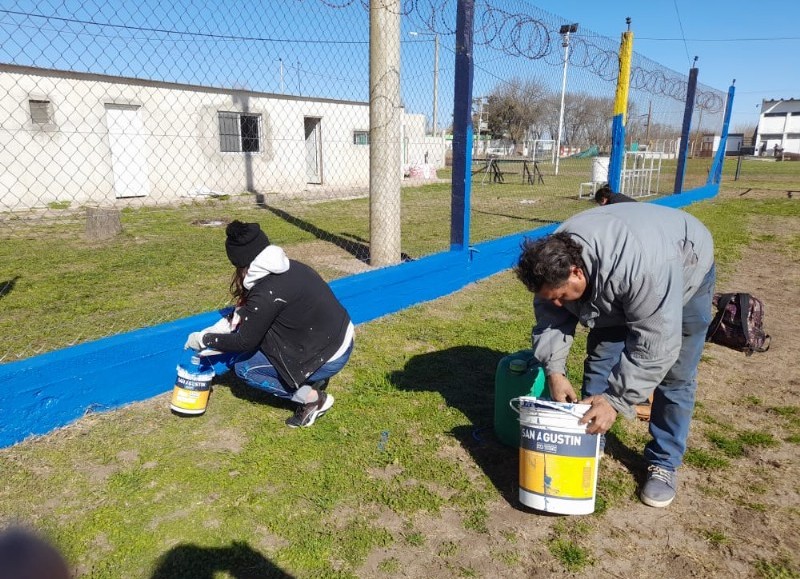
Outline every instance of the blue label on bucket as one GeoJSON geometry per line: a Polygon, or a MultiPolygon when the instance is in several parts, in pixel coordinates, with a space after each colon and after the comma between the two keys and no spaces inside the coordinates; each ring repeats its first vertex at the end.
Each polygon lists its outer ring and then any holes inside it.
{"type": "Polygon", "coordinates": [[[521,448],[532,451],[563,456],[584,457],[595,457],[597,445],[596,435],[581,433],[558,432],[550,430],[521,425],[521,448]]]}

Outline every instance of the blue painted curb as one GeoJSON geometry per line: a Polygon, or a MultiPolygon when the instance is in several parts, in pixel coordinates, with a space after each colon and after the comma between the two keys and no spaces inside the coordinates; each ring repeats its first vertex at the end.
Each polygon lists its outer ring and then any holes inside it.
{"type": "MultiPolygon", "coordinates": [[[[173,387],[178,363],[184,358],[183,343],[190,332],[209,326],[219,319],[220,313],[215,311],[78,345],[0,366],[0,448],[15,444],[30,436],[41,435],[68,424],[89,413],[108,410],[165,393],[173,387]]],[[[439,253],[413,261],[335,280],[329,285],[350,313],[355,324],[360,324],[457,291],[469,284],[513,267],[518,257],[521,242],[526,238],[537,238],[553,232],[559,224],[552,224],[532,230],[477,244],[466,250],[439,253]]],[[[678,207],[715,196],[719,185],[709,185],[692,191],[654,201],[659,204],[678,207]]]]}

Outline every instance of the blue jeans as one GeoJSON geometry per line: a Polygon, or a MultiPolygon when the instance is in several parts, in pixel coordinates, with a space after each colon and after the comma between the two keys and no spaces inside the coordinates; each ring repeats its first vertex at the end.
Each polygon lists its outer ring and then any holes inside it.
{"type": "MultiPolygon", "coordinates": [[[[288,399],[301,403],[305,403],[306,389],[297,389],[285,383],[280,377],[275,367],[266,355],[260,349],[253,352],[242,353],[233,359],[233,369],[238,376],[252,386],[261,389],[281,398],[288,399]]],[[[351,341],[350,346],[339,358],[327,362],[308,377],[305,384],[329,378],[340,372],[349,359],[355,342],[351,341]]]]}
{"type": "MultiPolygon", "coordinates": [[[[712,299],[715,281],[715,266],[711,267],[697,291],[682,309],[682,342],[678,359],[655,390],[650,416],[649,431],[652,439],[645,447],[644,456],[648,464],[659,466],[674,471],[681,465],[686,446],[691,418],[693,413],[697,385],[696,376],[705,341],[706,332],[711,320],[712,299]]],[[[587,355],[584,364],[583,396],[602,394],[608,387],[607,380],[612,370],[619,360],[623,351],[628,330],[626,326],[591,329],[587,339],[587,355]]]]}

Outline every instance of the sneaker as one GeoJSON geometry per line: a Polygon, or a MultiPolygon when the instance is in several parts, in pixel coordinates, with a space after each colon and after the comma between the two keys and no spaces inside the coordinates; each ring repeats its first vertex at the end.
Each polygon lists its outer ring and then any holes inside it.
{"type": "Polygon", "coordinates": [[[640,497],[643,503],[649,506],[660,508],[667,507],[674,499],[676,495],[677,481],[677,473],[662,467],[654,465],[649,465],[647,479],[641,491],[640,497]]]}
{"type": "Polygon", "coordinates": [[[332,406],[334,402],[333,396],[328,394],[323,390],[319,390],[319,399],[313,402],[298,406],[294,415],[286,420],[286,425],[292,428],[303,427],[309,427],[321,416],[327,412],[332,406]]]}
{"type": "Polygon", "coordinates": [[[327,387],[330,379],[326,377],[326,379],[316,381],[310,384],[311,388],[318,391],[322,391],[326,390],[327,387]]]}

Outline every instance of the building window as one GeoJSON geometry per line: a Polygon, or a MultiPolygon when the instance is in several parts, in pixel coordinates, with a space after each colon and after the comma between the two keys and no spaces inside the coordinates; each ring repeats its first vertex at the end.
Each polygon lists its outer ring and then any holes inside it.
{"type": "Polygon", "coordinates": [[[787,112],[770,112],[764,114],[764,117],[783,117],[787,116],[787,112]]]}
{"type": "Polygon", "coordinates": [[[260,115],[229,112],[219,112],[220,152],[244,152],[249,153],[260,152],[260,115]]]}
{"type": "Polygon", "coordinates": [[[369,140],[369,131],[357,131],[359,130],[353,132],[353,145],[369,145],[370,141],[369,140]]]}
{"type": "Polygon", "coordinates": [[[41,126],[52,124],[52,109],[50,101],[46,100],[38,100],[30,99],[29,104],[30,112],[31,116],[31,120],[34,125],[41,126]]]}

